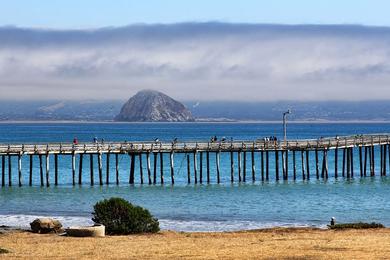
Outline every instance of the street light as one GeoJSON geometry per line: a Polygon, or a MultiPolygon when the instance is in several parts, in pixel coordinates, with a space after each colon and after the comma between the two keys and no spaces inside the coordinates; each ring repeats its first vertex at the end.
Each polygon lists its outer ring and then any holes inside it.
{"type": "Polygon", "coordinates": [[[287,111],[283,113],[283,125],[284,137],[284,141],[286,144],[287,136],[287,127],[286,123],[287,125],[286,118],[287,114],[291,114],[291,110],[289,108],[287,111]]]}

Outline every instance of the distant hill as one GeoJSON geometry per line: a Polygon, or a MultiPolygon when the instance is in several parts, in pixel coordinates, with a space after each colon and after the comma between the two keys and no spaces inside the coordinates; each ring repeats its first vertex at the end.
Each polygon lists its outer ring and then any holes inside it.
{"type": "Polygon", "coordinates": [[[123,102],[119,101],[95,101],[91,100],[79,101],[68,101],[52,100],[46,101],[0,101],[0,121],[21,121],[25,120],[38,121],[40,120],[45,121],[67,120],[82,121],[111,121],[118,112],[123,102]]]}
{"type": "Polygon", "coordinates": [[[123,106],[119,114],[115,117],[115,121],[142,122],[180,122],[195,121],[191,113],[183,104],[160,92],[151,90],[144,90],[139,92],[128,100],[123,106]]]}
{"type": "Polygon", "coordinates": [[[326,120],[333,121],[352,121],[356,120],[369,121],[390,121],[390,101],[348,101],[313,101],[309,102],[297,101],[251,102],[221,101],[202,101],[198,102],[192,101],[184,103],[191,111],[194,117],[198,120],[214,121],[214,119],[241,120],[273,121],[282,119],[282,113],[288,109],[292,109],[292,114],[288,116],[290,120],[311,121],[322,121],[326,120]]]}
{"type": "MultiPolygon", "coordinates": [[[[270,121],[281,120],[282,113],[289,108],[292,109],[292,114],[288,116],[290,120],[321,121],[321,120],[340,121],[351,121],[355,120],[372,121],[390,121],[390,101],[373,101],[351,102],[332,101],[328,102],[294,102],[290,101],[272,102],[236,102],[188,101],[183,103],[188,109],[196,120],[201,121],[232,121],[247,120],[270,121]]],[[[42,120],[53,121],[62,120],[85,121],[113,121],[114,117],[119,114],[125,101],[121,100],[107,101],[65,101],[53,100],[51,101],[0,101],[0,121],[19,121],[26,120],[37,121],[42,120]]]]}

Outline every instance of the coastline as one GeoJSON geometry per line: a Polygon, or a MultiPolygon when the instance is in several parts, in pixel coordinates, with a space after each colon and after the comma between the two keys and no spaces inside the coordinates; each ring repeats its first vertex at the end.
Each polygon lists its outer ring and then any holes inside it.
{"type": "MultiPolygon", "coordinates": [[[[267,229],[280,227],[281,228],[311,228],[326,229],[328,223],[322,223],[292,222],[290,223],[278,221],[232,220],[228,221],[208,220],[189,220],[169,219],[159,218],[160,228],[163,231],[187,232],[200,233],[205,232],[209,233],[218,232],[237,232],[247,230],[267,229]]],[[[71,215],[67,216],[53,215],[36,215],[17,214],[13,215],[0,215],[0,232],[2,227],[5,227],[10,230],[29,230],[30,228],[29,223],[35,219],[49,217],[60,221],[64,227],[75,226],[84,226],[93,225],[92,216],[77,216],[71,215]]]]}
{"type": "MultiPolygon", "coordinates": [[[[250,124],[280,124],[283,122],[280,120],[269,121],[259,120],[220,120],[222,121],[214,120],[198,120],[191,122],[129,122],[107,121],[88,121],[66,120],[0,120],[0,124],[206,124],[210,123],[221,124],[237,124],[241,123],[250,124]]],[[[368,124],[385,124],[390,123],[390,121],[382,120],[289,120],[288,123],[291,124],[355,124],[359,124],[363,123],[368,124]]]]}
{"type": "Polygon", "coordinates": [[[54,258],[79,259],[174,259],[178,258],[193,259],[309,259],[350,258],[354,259],[381,258],[385,259],[390,254],[390,228],[340,231],[311,228],[273,228],[246,231],[228,232],[204,232],[198,233],[186,232],[163,231],[156,234],[149,234],[122,236],[107,236],[103,238],[80,238],[59,236],[54,234],[39,235],[24,231],[8,231],[0,234],[0,247],[8,251],[0,255],[0,258],[9,259],[17,258],[24,259],[54,258]]]}

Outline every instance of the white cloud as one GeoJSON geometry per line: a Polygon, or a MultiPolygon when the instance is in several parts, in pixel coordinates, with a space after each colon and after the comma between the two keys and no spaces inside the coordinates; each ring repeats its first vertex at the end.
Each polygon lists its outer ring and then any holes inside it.
{"type": "Polygon", "coordinates": [[[349,100],[390,99],[390,29],[384,28],[353,26],[289,26],[267,25],[242,25],[203,23],[204,24],[141,25],[92,31],[52,31],[5,28],[0,29],[0,91],[2,99],[88,99],[92,97],[98,99],[126,99],[140,89],[149,88],[160,90],[178,99],[217,100],[349,100]]]}

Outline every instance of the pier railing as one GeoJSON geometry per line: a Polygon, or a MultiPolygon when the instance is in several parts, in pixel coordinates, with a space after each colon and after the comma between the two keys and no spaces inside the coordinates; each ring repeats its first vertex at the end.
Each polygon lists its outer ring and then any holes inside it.
{"type": "Polygon", "coordinates": [[[232,151],[236,152],[241,151],[273,151],[277,150],[281,151],[286,150],[314,150],[318,149],[322,150],[326,149],[329,150],[339,148],[380,145],[389,143],[390,139],[388,134],[376,134],[372,135],[360,135],[312,139],[302,139],[282,141],[272,141],[264,139],[257,139],[253,141],[244,140],[224,141],[195,141],[173,142],[150,142],[146,141],[138,142],[116,142],[80,143],[76,144],[68,143],[43,143],[33,144],[29,143],[23,144],[0,144],[0,155],[37,154],[61,154],[84,153],[121,153],[168,152],[183,153],[197,151],[204,151],[217,152],[232,151]]]}

